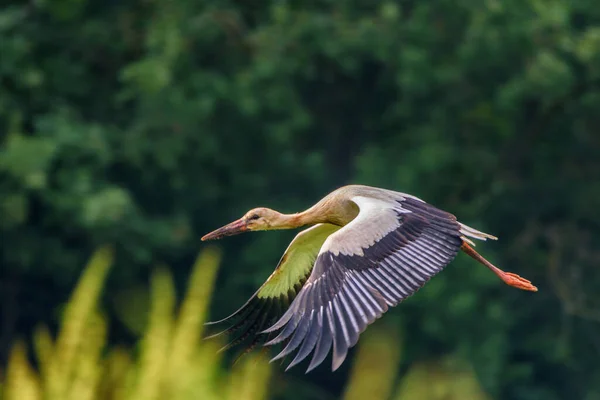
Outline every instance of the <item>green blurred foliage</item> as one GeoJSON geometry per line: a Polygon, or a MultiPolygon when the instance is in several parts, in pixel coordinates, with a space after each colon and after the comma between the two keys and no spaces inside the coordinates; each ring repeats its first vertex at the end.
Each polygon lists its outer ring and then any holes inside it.
{"type": "MultiPolygon", "coordinates": [[[[502,286],[493,275],[462,255],[443,273],[385,318],[403,329],[405,344],[400,376],[412,362],[452,353],[473,365],[479,381],[492,398],[546,400],[569,398],[593,399],[600,396],[600,306],[598,266],[600,242],[600,9],[592,0],[452,1],[287,1],[155,2],[73,0],[66,2],[39,1],[16,3],[0,9],[0,301],[2,312],[0,347],[3,357],[16,334],[28,332],[37,321],[54,322],[57,306],[64,301],[90,252],[99,244],[113,243],[118,251],[105,296],[109,316],[127,321],[107,334],[115,343],[140,333],[145,321],[128,318],[147,300],[131,301],[156,261],[168,262],[181,286],[203,234],[237,217],[253,206],[263,205],[289,212],[304,209],[334,188],[349,183],[363,183],[411,193],[455,214],[467,224],[501,237],[499,242],[478,246],[493,263],[531,279],[541,290],[533,295],[502,286]]],[[[217,318],[239,307],[269,274],[294,233],[280,232],[241,236],[223,242],[226,254],[212,313],[217,318]]],[[[306,386],[315,385],[336,396],[341,393],[349,365],[331,376],[325,367],[306,377],[297,371],[286,375],[306,386]]],[[[289,399],[302,397],[301,391],[290,389],[289,399]]]]}

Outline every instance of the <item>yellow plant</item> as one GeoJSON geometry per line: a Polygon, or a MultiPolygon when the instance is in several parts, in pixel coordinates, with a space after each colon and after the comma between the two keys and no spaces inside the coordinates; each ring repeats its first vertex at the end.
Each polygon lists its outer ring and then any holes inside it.
{"type": "Polygon", "coordinates": [[[422,362],[414,364],[399,385],[398,391],[396,395],[396,399],[401,400],[419,400],[423,399],[438,400],[460,400],[464,399],[477,400],[489,400],[488,396],[480,386],[473,371],[470,366],[451,357],[431,362],[422,362]]]}
{"type": "Polygon", "coordinates": [[[4,386],[4,399],[11,400],[9,399],[37,400],[41,398],[41,388],[39,379],[29,364],[27,357],[27,352],[24,342],[18,341],[13,347],[9,360],[6,376],[6,382],[4,386]]]}
{"type": "Polygon", "coordinates": [[[234,367],[230,377],[229,392],[229,400],[249,400],[267,397],[267,389],[271,371],[268,362],[268,358],[262,353],[255,352],[247,355],[244,362],[237,363],[234,367]]]}
{"type": "MultiPolygon", "coordinates": [[[[26,344],[19,340],[13,345],[4,379],[0,378],[0,399],[5,400],[206,400],[256,400],[268,398],[272,371],[265,354],[257,352],[249,353],[227,373],[221,366],[221,355],[217,351],[222,344],[218,340],[200,341],[221,255],[216,249],[209,248],[201,253],[194,264],[182,304],[177,308],[174,284],[168,268],[158,267],[151,276],[147,324],[137,351],[120,347],[108,347],[106,339],[107,322],[97,306],[105,279],[113,262],[113,251],[106,247],[95,252],[83,273],[65,309],[58,334],[55,341],[46,327],[42,326],[35,330],[32,342],[38,365],[37,371],[29,363],[26,344]]],[[[401,353],[398,331],[376,324],[363,334],[343,398],[347,400],[364,399],[384,400],[391,398],[401,353]]],[[[434,362],[415,364],[401,381],[395,396],[401,400],[426,399],[457,399],[488,400],[470,369],[449,359],[434,362]]]]}
{"type": "Polygon", "coordinates": [[[391,327],[382,328],[380,324],[376,324],[362,334],[358,347],[358,353],[355,358],[349,382],[345,389],[344,400],[357,400],[361,399],[384,400],[389,399],[392,392],[398,366],[400,362],[400,351],[401,347],[398,338],[399,332],[391,327]]]}
{"type": "Polygon", "coordinates": [[[34,332],[33,343],[39,367],[37,372],[29,363],[25,344],[19,340],[12,348],[4,382],[0,382],[3,392],[0,397],[4,400],[154,400],[162,399],[183,400],[191,399],[220,400],[231,396],[234,387],[237,399],[257,400],[266,398],[271,368],[263,356],[251,354],[240,362],[228,375],[223,373],[218,349],[221,344],[216,341],[204,342],[200,338],[221,255],[216,249],[208,249],[200,254],[193,268],[186,295],[179,310],[176,310],[176,297],[172,277],[164,266],[157,269],[152,276],[148,325],[141,341],[139,354],[120,347],[109,349],[106,342],[107,323],[98,308],[98,299],[108,272],[113,262],[113,251],[103,247],[94,254],[84,271],[66,307],[57,337],[54,341],[46,327],[40,327],[34,332]]]}
{"type": "Polygon", "coordinates": [[[47,374],[43,376],[45,393],[48,400],[63,400],[72,398],[76,393],[71,392],[74,381],[74,374],[79,371],[76,357],[83,348],[89,346],[85,333],[94,316],[97,303],[105,279],[109,269],[113,262],[113,252],[110,248],[106,247],[96,251],[85,269],[65,310],[60,331],[50,357],[46,354],[46,360],[49,364],[43,367],[47,374]]]}

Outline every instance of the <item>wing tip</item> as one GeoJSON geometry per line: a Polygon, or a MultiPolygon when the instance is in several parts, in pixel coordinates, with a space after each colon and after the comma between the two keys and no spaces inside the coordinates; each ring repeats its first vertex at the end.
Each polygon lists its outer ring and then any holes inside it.
{"type": "Polygon", "coordinates": [[[320,363],[318,364],[314,364],[311,362],[307,368],[307,371],[306,369],[305,374],[307,374],[311,372],[316,368],[318,367],[320,363]]]}
{"type": "Polygon", "coordinates": [[[341,353],[343,354],[338,354],[336,355],[334,350],[334,355],[332,358],[332,367],[331,371],[334,372],[340,368],[340,367],[344,362],[347,356],[347,352],[341,353]]]}

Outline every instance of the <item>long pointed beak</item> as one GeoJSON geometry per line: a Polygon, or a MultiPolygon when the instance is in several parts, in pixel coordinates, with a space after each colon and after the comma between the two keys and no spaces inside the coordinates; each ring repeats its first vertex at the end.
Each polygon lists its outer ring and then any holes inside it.
{"type": "Polygon", "coordinates": [[[245,232],[248,230],[246,221],[243,219],[238,219],[212,232],[207,234],[201,238],[202,241],[213,240],[221,239],[221,238],[238,234],[245,232]]]}

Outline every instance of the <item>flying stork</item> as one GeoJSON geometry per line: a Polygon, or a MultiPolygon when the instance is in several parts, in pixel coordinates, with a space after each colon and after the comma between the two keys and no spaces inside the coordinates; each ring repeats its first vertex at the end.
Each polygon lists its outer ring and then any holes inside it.
{"type": "Polygon", "coordinates": [[[232,323],[229,328],[218,334],[240,332],[237,338],[223,349],[251,340],[248,351],[261,343],[267,346],[283,343],[285,347],[272,361],[298,351],[288,368],[292,367],[313,353],[307,372],[322,363],[333,346],[332,371],[336,370],[345,360],[348,350],[356,344],[361,333],[388,310],[413,294],[454,259],[461,250],[491,270],[506,284],[523,290],[538,291],[530,281],[495,267],[475,251],[471,239],[485,240],[498,238],[464,225],[453,215],[437,208],[412,195],[384,189],[359,185],[348,185],[335,190],[306,211],[294,214],[283,214],[268,208],[254,208],[239,219],[204,236],[202,241],[218,239],[248,231],[287,229],[309,226],[294,238],[269,278],[243,306],[227,318],[207,324],[232,323]]]}

